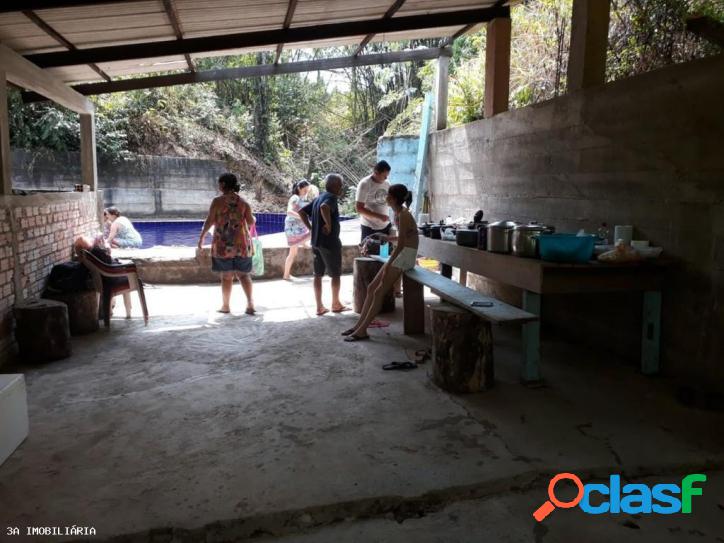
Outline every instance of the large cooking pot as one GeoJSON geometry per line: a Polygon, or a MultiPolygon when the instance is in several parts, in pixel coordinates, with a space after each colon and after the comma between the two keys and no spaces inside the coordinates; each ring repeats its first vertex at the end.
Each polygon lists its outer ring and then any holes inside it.
{"type": "Polygon", "coordinates": [[[456,231],[456,241],[457,245],[476,248],[478,244],[478,229],[468,229],[458,228],[456,231]]]}
{"type": "Polygon", "coordinates": [[[500,253],[510,253],[512,249],[512,238],[511,236],[513,229],[518,223],[511,221],[497,221],[487,225],[487,234],[486,247],[488,251],[500,253]]]}
{"type": "Polygon", "coordinates": [[[553,233],[554,228],[538,224],[537,222],[533,221],[528,224],[520,224],[514,227],[511,236],[511,246],[513,255],[523,257],[538,258],[539,254],[538,245],[538,236],[542,233],[553,233]]]}
{"type": "Polygon", "coordinates": [[[441,229],[439,225],[431,225],[430,228],[430,235],[431,239],[441,239],[441,229]]]}

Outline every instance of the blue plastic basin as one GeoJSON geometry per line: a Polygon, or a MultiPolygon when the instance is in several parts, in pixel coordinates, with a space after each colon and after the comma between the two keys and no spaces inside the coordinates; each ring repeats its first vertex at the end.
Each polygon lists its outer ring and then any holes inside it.
{"type": "Polygon", "coordinates": [[[590,261],[593,255],[595,236],[591,235],[580,236],[573,234],[555,233],[557,234],[541,234],[539,237],[539,251],[542,260],[557,262],[577,262],[581,263],[590,261]]]}

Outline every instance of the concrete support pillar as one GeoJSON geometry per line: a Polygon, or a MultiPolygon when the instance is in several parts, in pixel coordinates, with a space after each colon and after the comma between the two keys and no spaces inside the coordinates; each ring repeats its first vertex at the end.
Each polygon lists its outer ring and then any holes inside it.
{"type": "Polygon", "coordinates": [[[7,80],[5,71],[0,71],[0,190],[2,195],[12,195],[12,176],[9,125],[8,101],[7,90],[7,80]]]}
{"type": "Polygon", "coordinates": [[[569,92],[605,83],[606,54],[608,39],[608,31],[610,12],[610,0],[574,0],[573,5],[570,50],[567,77],[567,87],[569,92]]]}
{"type": "Polygon", "coordinates": [[[511,18],[497,18],[487,23],[486,48],[485,85],[484,110],[484,117],[491,117],[496,114],[508,110],[509,102],[510,70],[511,24],[511,18]]]}
{"type": "Polygon", "coordinates": [[[436,130],[443,130],[447,128],[448,87],[449,77],[449,67],[450,57],[446,56],[440,56],[437,63],[436,82],[436,97],[435,106],[436,120],[435,122],[436,130]]]}
{"type": "Polygon", "coordinates": [[[90,186],[91,191],[97,191],[97,177],[96,148],[95,131],[94,114],[80,114],[80,136],[81,158],[81,182],[90,186]]]}

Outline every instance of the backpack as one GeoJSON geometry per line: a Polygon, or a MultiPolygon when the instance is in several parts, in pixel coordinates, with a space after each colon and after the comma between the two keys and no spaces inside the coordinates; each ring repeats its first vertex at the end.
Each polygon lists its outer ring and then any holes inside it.
{"type": "Polygon", "coordinates": [[[46,288],[49,292],[75,292],[89,290],[93,289],[90,273],[81,262],[69,261],[53,266],[47,281],[46,288]]]}

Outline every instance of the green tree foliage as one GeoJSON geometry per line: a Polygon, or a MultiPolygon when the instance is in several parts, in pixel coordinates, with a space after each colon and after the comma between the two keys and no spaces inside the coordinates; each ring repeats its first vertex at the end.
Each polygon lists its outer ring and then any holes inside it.
{"type": "MultiPolygon", "coordinates": [[[[257,161],[279,169],[289,181],[303,177],[323,178],[327,172],[336,171],[353,183],[366,174],[375,159],[377,138],[384,134],[418,134],[424,93],[433,89],[435,60],[261,78],[250,78],[134,91],[95,97],[99,157],[118,161],[130,153],[233,157],[242,152],[254,155],[257,161]]],[[[607,73],[611,80],[718,52],[716,48],[685,30],[685,17],[699,12],[724,21],[724,3],[720,0],[612,0],[607,73]]],[[[511,107],[520,107],[556,97],[565,92],[572,0],[524,0],[512,8],[511,107]]],[[[22,105],[18,92],[11,92],[11,144],[16,147],[74,151],[79,149],[78,115],[47,103],[22,105]]],[[[455,40],[450,66],[449,119],[452,126],[482,118],[484,94],[485,28],[455,40]]],[[[198,60],[198,70],[247,66],[273,62],[272,52],[247,54],[198,60]]],[[[332,48],[328,49],[284,51],[282,62],[351,55],[355,48],[332,48]]],[[[437,45],[437,40],[419,40],[400,43],[367,45],[366,54],[437,45]]]]}

